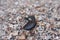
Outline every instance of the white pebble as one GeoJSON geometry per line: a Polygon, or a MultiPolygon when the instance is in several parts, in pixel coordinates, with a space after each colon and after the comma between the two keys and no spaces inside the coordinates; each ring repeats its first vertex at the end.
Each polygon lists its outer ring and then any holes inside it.
{"type": "Polygon", "coordinates": [[[15,5],[18,5],[18,2],[15,2],[15,5]]]}

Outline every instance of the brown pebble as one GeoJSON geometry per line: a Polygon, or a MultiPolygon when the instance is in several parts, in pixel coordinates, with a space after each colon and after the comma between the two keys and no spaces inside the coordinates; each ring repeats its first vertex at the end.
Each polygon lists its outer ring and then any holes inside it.
{"type": "Polygon", "coordinates": [[[23,32],[20,37],[19,35],[19,39],[21,40],[25,40],[26,38],[26,36],[23,32]]]}

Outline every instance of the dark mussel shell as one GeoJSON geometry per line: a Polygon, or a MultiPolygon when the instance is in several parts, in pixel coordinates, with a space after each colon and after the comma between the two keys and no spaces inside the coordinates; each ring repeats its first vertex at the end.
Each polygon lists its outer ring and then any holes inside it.
{"type": "Polygon", "coordinates": [[[27,18],[25,19],[31,18],[33,20],[29,21],[28,19],[28,22],[24,27],[25,30],[33,30],[31,29],[35,28],[36,24],[35,17],[34,16],[30,16],[27,18]]]}

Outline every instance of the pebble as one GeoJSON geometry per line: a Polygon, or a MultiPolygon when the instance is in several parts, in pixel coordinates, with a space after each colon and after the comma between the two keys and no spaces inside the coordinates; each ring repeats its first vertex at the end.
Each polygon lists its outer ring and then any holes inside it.
{"type": "Polygon", "coordinates": [[[26,38],[24,34],[23,33],[20,37],[19,35],[19,39],[21,40],[25,40],[26,38]]]}
{"type": "Polygon", "coordinates": [[[41,22],[39,22],[37,23],[41,26],[45,26],[45,23],[41,22]]]}
{"type": "Polygon", "coordinates": [[[42,20],[42,17],[39,15],[35,15],[36,20],[38,21],[42,20]]]}
{"type": "Polygon", "coordinates": [[[16,2],[15,1],[15,5],[18,5],[20,3],[16,2]]]}

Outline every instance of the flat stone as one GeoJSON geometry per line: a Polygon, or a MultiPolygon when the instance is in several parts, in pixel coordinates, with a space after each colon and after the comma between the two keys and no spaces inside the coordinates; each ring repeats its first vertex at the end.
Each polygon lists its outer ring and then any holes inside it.
{"type": "Polygon", "coordinates": [[[26,38],[24,34],[23,34],[18,38],[21,40],[25,40],[26,38]]]}

